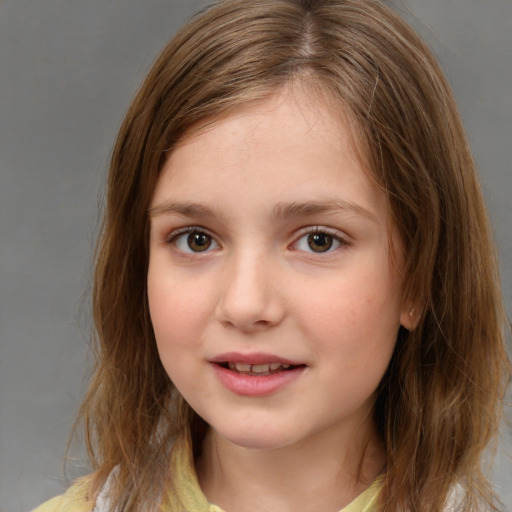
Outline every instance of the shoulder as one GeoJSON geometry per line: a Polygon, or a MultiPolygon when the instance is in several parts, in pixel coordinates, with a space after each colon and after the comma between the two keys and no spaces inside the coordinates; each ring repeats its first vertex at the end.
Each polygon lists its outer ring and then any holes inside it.
{"type": "Polygon", "coordinates": [[[44,503],[31,512],[91,512],[94,507],[94,501],[91,500],[89,496],[90,482],[90,477],[86,477],[79,480],[74,484],[62,495],[54,498],[44,503]]]}
{"type": "Polygon", "coordinates": [[[361,494],[357,498],[339,512],[376,512],[378,497],[382,488],[384,479],[382,475],[377,477],[373,483],[361,494]]]}

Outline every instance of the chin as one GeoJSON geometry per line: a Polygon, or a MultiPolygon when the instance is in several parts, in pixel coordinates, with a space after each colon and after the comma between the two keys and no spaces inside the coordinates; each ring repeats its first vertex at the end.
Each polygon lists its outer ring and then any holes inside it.
{"type": "Polygon", "coordinates": [[[218,435],[233,445],[249,449],[268,450],[283,448],[291,445],[299,440],[294,437],[276,429],[274,424],[270,429],[268,425],[253,425],[249,428],[242,426],[235,430],[231,424],[228,429],[214,429],[218,435]]]}
{"type": "Polygon", "coordinates": [[[248,449],[261,450],[272,450],[286,447],[292,443],[281,442],[275,439],[263,438],[261,436],[257,437],[258,436],[251,437],[244,435],[243,436],[233,437],[222,436],[226,440],[233,445],[248,449]]]}

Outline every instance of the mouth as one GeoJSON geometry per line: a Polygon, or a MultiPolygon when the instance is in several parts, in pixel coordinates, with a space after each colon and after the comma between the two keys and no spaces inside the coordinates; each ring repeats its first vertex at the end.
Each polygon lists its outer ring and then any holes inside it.
{"type": "Polygon", "coordinates": [[[215,373],[223,386],[236,395],[250,397],[260,397],[269,396],[291,386],[304,375],[307,365],[301,362],[270,353],[255,353],[230,352],[217,355],[209,361],[216,371],[215,373]]]}
{"type": "Polygon", "coordinates": [[[265,376],[272,375],[283,372],[291,371],[305,365],[294,365],[286,363],[276,362],[257,364],[251,364],[228,361],[215,363],[224,368],[238,374],[252,376],[265,376]]]}

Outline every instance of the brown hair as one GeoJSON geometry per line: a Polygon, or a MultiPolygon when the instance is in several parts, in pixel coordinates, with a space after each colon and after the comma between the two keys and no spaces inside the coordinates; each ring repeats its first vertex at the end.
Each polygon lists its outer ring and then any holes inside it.
{"type": "Polygon", "coordinates": [[[431,53],[404,21],[377,0],[223,0],[213,5],[183,28],[162,52],[129,109],[119,133],[110,168],[106,212],[97,254],[93,307],[97,336],[97,366],[81,411],[89,452],[96,470],[91,493],[96,494],[115,466],[118,479],[112,490],[116,510],[132,511],[145,509],[159,495],[166,482],[169,446],[177,432],[191,427],[199,438],[203,424],[185,403],[173,407],[173,385],[160,363],[149,317],[146,290],[148,255],[148,207],[162,164],[184,133],[199,121],[216,117],[253,100],[264,98],[294,78],[317,83],[356,122],[358,147],[376,182],[386,191],[393,220],[403,240],[406,258],[404,299],[418,303],[419,323],[413,331],[401,330],[390,366],[378,390],[374,417],[387,451],[387,469],[378,511],[440,511],[455,483],[462,485],[465,512],[484,506],[497,511],[495,500],[481,469],[482,451],[497,434],[504,391],[511,371],[505,348],[506,319],[500,296],[497,265],[488,222],[472,158],[449,86],[431,53]]]}

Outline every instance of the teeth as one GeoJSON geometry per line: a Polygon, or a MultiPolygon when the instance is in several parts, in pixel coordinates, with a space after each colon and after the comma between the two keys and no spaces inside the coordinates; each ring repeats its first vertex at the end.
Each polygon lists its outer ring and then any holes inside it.
{"type": "Polygon", "coordinates": [[[230,370],[245,373],[266,374],[280,370],[285,370],[290,368],[291,364],[281,363],[269,363],[253,365],[249,364],[231,362],[227,362],[228,366],[230,370]]]}
{"type": "Polygon", "coordinates": [[[270,364],[260,364],[258,365],[252,365],[251,370],[252,372],[256,373],[260,373],[269,372],[270,368],[270,364]]]}

